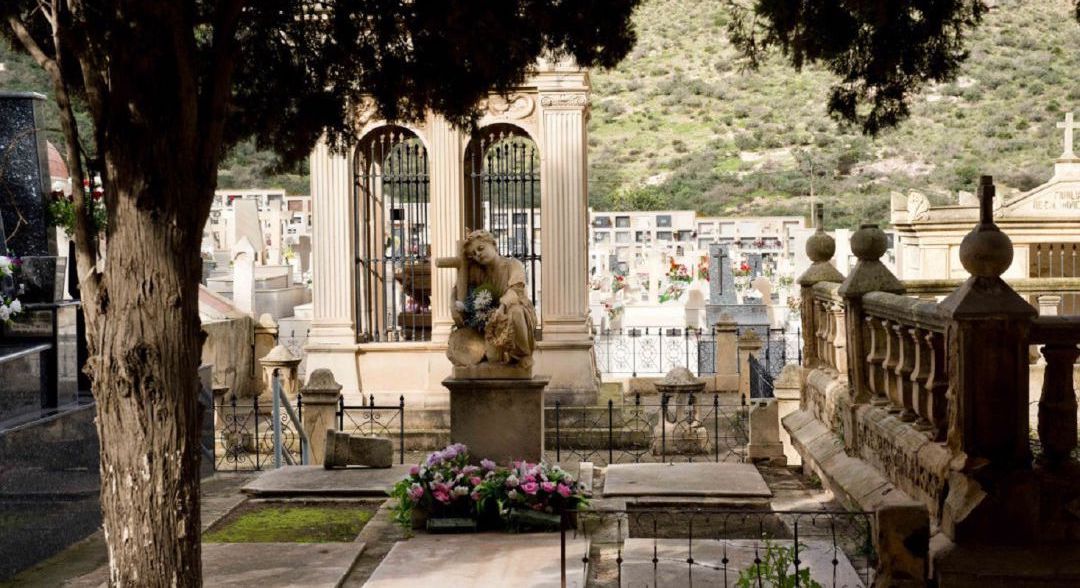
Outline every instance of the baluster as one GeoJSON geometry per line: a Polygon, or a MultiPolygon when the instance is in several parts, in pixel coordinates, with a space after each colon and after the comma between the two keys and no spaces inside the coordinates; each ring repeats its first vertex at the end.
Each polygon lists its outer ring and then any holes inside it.
{"type": "Polygon", "coordinates": [[[814,304],[815,325],[816,329],[815,333],[817,358],[820,363],[827,365],[826,335],[828,326],[827,321],[827,316],[824,310],[824,303],[815,299],[814,304]]]}
{"type": "Polygon", "coordinates": [[[930,405],[926,416],[933,426],[932,441],[944,441],[947,430],[948,375],[946,365],[945,339],[943,333],[927,332],[925,338],[930,350],[930,371],[927,385],[929,392],[930,405]]]}
{"type": "Polygon", "coordinates": [[[902,411],[899,416],[900,420],[910,423],[918,418],[914,410],[914,401],[913,396],[914,388],[910,375],[913,370],[914,357],[911,340],[906,333],[907,327],[898,323],[892,327],[895,334],[899,355],[894,372],[896,379],[896,384],[901,402],[902,411]]]}
{"type": "Polygon", "coordinates": [[[833,303],[830,310],[833,318],[833,324],[834,334],[832,352],[833,350],[833,366],[838,372],[840,377],[846,378],[848,374],[847,367],[846,339],[845,308],[841,303],[833,303]]]}
{"type": "Polygon", "coordinates": [[[832,303],[823,303],[823,312],[826,324],[825,343],[824,341],[825,359],[826,365],[834,369],[836,368],[835,357],[835,349],[836,331],[835,316],[831,309],[832,303]]]}
{"type": "Polygon", "coordinates": [[[1080,353],[1076,343],[1048,343],[1041,349],[1047,363],[1044,375],[1043,389],[1038,407],[1038,433],[1042,448],[1041,461],[1052,467],[1060,466],[1070,459],[1071,454],[1077,446],[1077,402],[1073,384],[1073,367],[1080,353]]]}
{"type": "Polygon", "coordinates": [[[929,388],[930,365],[931,361],[930,356],[932,352],[924,330],[916,327],[907,329],[911,339],[914,356],[913,367],[910,378],[912,382],[914,410],[917,416],[915,423],[916,429],[922,431],[931,431],[933,426],[928,417],[931,406],[931,396],[929,388]]]}
{"type": "Polygon", "coordinates": [[[883,362],[884,380],[889,403],[888,412],[899,412],[903,407],[902,399],[894,374],[899,361],[900,351],[893,327],[893,323],[887,319],[880,319],[882,330],[885,340],[885,358],[883,362]]]}
{"type": "Polygon", "coordinates": [[[872,393],[871,403],[879,406],[888,404],[884,379],[883,363],[886,357],[886,338],[881,330],[878,319],[868,316],[864,318],[869,336],[869,340],[867,360],[869,367],[867,376],[868,380],[868,385],[872,393]]]}

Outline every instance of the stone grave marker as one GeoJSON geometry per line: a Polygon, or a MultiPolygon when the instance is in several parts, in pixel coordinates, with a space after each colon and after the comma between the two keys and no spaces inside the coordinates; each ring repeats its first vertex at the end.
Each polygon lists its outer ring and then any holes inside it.
{"type": "Polygon", "coordinates": [[[728,243],[710,243],[709,248],[709,258],[710,304],[735,304],[737,301],[728,243]]]}
{"type": "Polygon", "coordinates": [[[235,230],[234,243],[229,245],[232,247],[246,237],[254,251],[256,264],[266,264],[266,246],[259,218],[257,201],[249,198],[241,198],[233,201],[235,224],[235,230]]]}

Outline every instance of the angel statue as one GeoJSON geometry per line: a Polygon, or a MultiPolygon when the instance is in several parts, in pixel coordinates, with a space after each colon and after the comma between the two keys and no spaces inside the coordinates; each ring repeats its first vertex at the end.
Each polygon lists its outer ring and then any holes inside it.
{"type": "Polygon", "coordinates": [[[456,328],[452,335],[447,355],[456,367],[489,367],[502,366],[516,368],[531,374],[535,345],[534,332],[537,320],[534,308],[526,293],[526,277],[524,265],[517,259],[505,257],[499,254],[494,236],[489,231],[477,230],[469,233],[460,246],[458,259],[439,264],[443,267],[456,267],[458,271],[455,298],[451,312],[456,328]]]}

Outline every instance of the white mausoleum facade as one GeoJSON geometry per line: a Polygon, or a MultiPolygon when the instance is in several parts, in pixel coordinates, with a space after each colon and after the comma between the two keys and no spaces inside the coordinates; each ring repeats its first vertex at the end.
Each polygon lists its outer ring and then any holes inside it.
{"type": "Polygon", "coordinates": [[[312,210],[315,215],[312,246],[313,316],[307,346],[307,370],[330,368],[347,397],[374,394],[378,403],[405,396],[408,407],[444,408],[448,397],[441,383],[452,371],[444,352],[453,324],[450,312],[455,271],[433,268],[435,258],[457,256],[457,246],[468,230],[485,229],[495,234],[501,254],[519,258],[526,267],[532,297],[540,314],[535,373],[551,377],[547,395],[584,401],[594,398],[598,384],[588,322],[587,131],[590,86],[588,72],[571,65],[542,63],[523,85],[505,96],[493,95],[480,106],[482,117],[474,134],[430,113],[423,122],[399,124],[358,116],[357,140],[348,153],[334,153],[321,142],[310,156],[312,210]]]}

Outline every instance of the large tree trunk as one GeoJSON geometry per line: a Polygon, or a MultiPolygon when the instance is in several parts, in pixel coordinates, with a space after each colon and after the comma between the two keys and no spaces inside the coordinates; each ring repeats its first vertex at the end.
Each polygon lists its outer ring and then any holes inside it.
{"type": "MultiPolygon", "coordinates": [[[[101,504],[109,553],[111,586],[192,586],[201,584],[199,493],[198,392],[197,370],[201,352],[198,294],[200,267],[197,230],[162,215],[161,209],[140,209],[133,203],[147,200],[146,189],[163,187],[138,176],[130,162],[125,166],[109,165],[111,189],[115,190],[101,291],[97,305],[87,309],[97,340],[93,371],[101,451],[101,504]]],[[[174,201],[176,194],[155,194],[155,200],[174,201]]]]}

